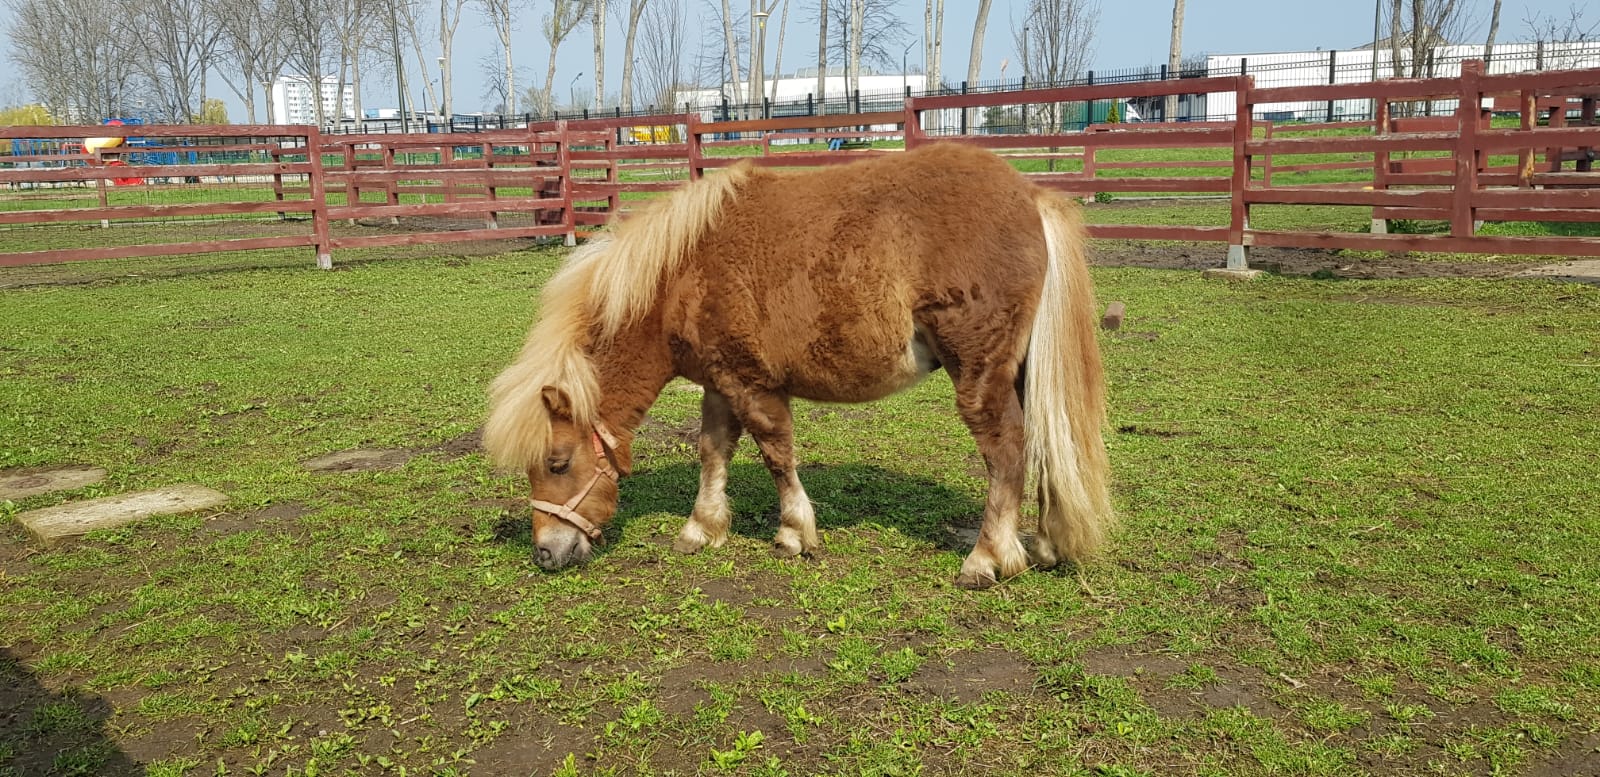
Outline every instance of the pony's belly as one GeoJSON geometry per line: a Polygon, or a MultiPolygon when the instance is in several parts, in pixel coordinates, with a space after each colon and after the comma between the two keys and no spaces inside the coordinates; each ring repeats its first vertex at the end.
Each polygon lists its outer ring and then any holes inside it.
{"type": "Polygon", "coordinates": [[[865,402],[883,398],[915,385],[940,366],[939,362],[919,329],[899,353],[872,352],[866,349],[852,358],[830,361],[830,366],[810,365],[811,369],[800,369],[791,375],[790,394],[815,401],[850,403],[865,402]]]}

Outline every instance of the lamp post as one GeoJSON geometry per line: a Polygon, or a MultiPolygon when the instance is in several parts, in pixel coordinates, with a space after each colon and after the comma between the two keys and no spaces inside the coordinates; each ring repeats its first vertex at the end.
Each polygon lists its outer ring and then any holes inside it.
{"type": "Polygon", "coordinates": [[[751,87],[748,93],[751,98],[751,102],[758,106],[762,106],[765,95],[764,60],[765,23],[770,13],[764,10],[758,10],[752,16],[752,23],[759,26],[759,34],[753,28],[752,37],[755,42],[755,65],[750,76],[751,87]]]}
{"type": "Polygon", "coordinates": [[[908,82],[908,58],[909,50],[912,46],[917,45],[918,41],[912,41],[910,44],[909,42],[903,51],[902,60],[902,96],[909,89],[908,82]]]}
{"type": "Polygon", "coordinates": [[[584,74],[580,71],[569,83],[569,102],[572,107],[577,108],[577,102],[575,96],[575,87],[576,81],[580,79],[584,74]]]}
{"type": "Polygon", "coordinates": [[[449,114],[449,94],[448,96],[449,85],[445,69],[445,59],[442,55],[436,58],[440,73],[440,97],[438,107],[439,115],[442,121],[447,119],[449,114]]]}

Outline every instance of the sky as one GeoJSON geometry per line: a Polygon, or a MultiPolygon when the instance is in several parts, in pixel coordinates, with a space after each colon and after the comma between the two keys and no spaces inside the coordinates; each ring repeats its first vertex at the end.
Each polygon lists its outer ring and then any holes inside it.
{"type": "MultiPolygon", "coordinates": [[[[1238,54],[1354,48],[1371,42],[1373,21],[1371,2],[1332,0],[1187,0],[1183,45],[1185,54],[1238,54]]],[[[1090,61],[1095,69],[1116,70],[1166,62],[1172,0],[1100,0],[1100,19],[1090,61]]],[[[455,44],[455,111],[465,113],[489,106],[480,59],[497,48],[497,38],[469,4],[455,44]]],[[[539,33],[539,21],[550,0],[526,0],[513,40],[519,85],[542,84],[548,49],[539,33]]],[[[1002,62],[1017,60],[1010,28],[1023,15],[1027,0],[993,0],[985,39],[981,80],[1000,79],[1002,62]]],[[[978,0],[946,0],[943,68],[947,82],[964,79],[978,0]]],[[[785,73],[815,64],[815,0],[786,0],[793,3],[783,61],[785,73]]],[[[588,29],[580,29],[563,46],[558,56],[557,101],[565,103],[565,88],[577,78],[578,89],[593,93],[592,44],[588,29]]],[[[1510,42],[1528,38],[1526,19],[1542,15],[1566,16],[1574,0],[1510,0],[1504,3],[1497,41],[1510,42]]],[[[923,4],[920,0],[893,0],[909,33],[894,49],[911,44],[910,58],[914,67],[920,66],[923,4]]],[[[607,26],[606,92],[614,95],[620,84],[624,24],[614,17],[607,26]]],[[[365,108],[395,106],[393,79],[380,68],[366,72],[373,79],[362,89],[365,108]]],[[[1465,42],[1481,42],[1486,35],[1491,0],[1467,0],[1470,23],[1465,42]]],[[[698,43],[702,18],[714,24],[715,17],[705,13],[706,0],[651,0],[688,3],[690,52],[698,43]]],[[[231,120],[245,121],[243,102],[221,84],[211,90],[227,102],[231,120]]],[[[429,80],[437,81],[437,34],[424,33],[429,80]]],[[[14,103],[26,98],[14,82],[0,94],[0,103],[14,103]]],[[[768,31],[768,71],[776,48],[777,12],[768,31]]],[[[420,0],[426,20],[437,20],[437,0],[420,0]]],[[[421,94],[417,62],[407,61],[414,94],[421,94]]],[[[1020,75],[1014,64],[1004,73],[1009,79],[1020,75]]],[[[732,5],[748,9],[748,0],[732,0],[732,5]]]]}

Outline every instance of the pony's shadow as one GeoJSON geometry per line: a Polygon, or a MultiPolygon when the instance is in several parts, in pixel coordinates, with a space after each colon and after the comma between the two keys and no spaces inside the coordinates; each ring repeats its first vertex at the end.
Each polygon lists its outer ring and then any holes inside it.
{"type": "MultiPolygon", "coordinates": [[[[819,529],[828,530],[867,524],[879,526],[946,550],[970,550],[971,536],[982,519],[983,503],[943,483],[867,464],[804,465],[798,473],[814,506],[819,529]]],[[[699,464],[678,463],[638,470],[621,483],[621,503],[616,517],[605,533],[613,542],[628,525],[639,518],[667,513],[687,519],[698,491],[699,464]]],[[[734,462],[730,467],[727,489],[733,514],[732,534],[758,540],[771,540],[777,531],[779,510],[775,484],[764,466],[751,462],[734,462]]],[[[526,517],[507,516],[497,534],[505,542],[528,543],[526,517]]],[[[674,535],[681,521],[672,525],[674,535]]]]}
{"type": "Polygon", "coordinates": [[[147,770],[119,748],[108,732],[106,721],[114,714],[111,705],[104,698],[80,691],[53,692],[45,687],[10,649],[0,648],[0,744],[8,744],[16,749],[9,759],[0,762],[11,768],[0,768],[3,774],[92,774],[105,777],[132,777],[145,775],[147,770]]]}

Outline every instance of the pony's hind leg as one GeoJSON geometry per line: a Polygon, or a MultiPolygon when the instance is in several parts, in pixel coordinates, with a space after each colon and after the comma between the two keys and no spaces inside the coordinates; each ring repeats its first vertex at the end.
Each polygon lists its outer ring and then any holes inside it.
{"type": "Polygon", "coordinates": [[[963,564],[955,584],[967,588],[985,588],[1024,571],[1030,566],[1018,530],[1020,508],[1026,476],[1023,412],[1015,386],[1018,365],[980,364],[967,364],[954,378],[959,413],[973,435],[987,467],[989,486],[984,515],[977,542],[963,564]]]}
{"type": "Polygon", "coordinates": [[[774,538],[773,554],[783,558],[814,555],[820,548],[813,507],[798,477],[793,446],[792,415],[787,395],[772,393],[761,393],[734,398],[735,411],[756,441],[777,488],[780,507],[780,526],[774,538]]]}
{"type": "Polygon", "coordinates": [[[699,451],[702,465],[699,490],[692,515],[681,531],[673,546],[678,552],[693,553],[706,546],[719,547],[725,543],[731,520],[731,511],[726,491],[729,464],[741,434],[741,425],[724,395],[707,387],[702,400],[702,423],[699,438],[699,451]]]}

